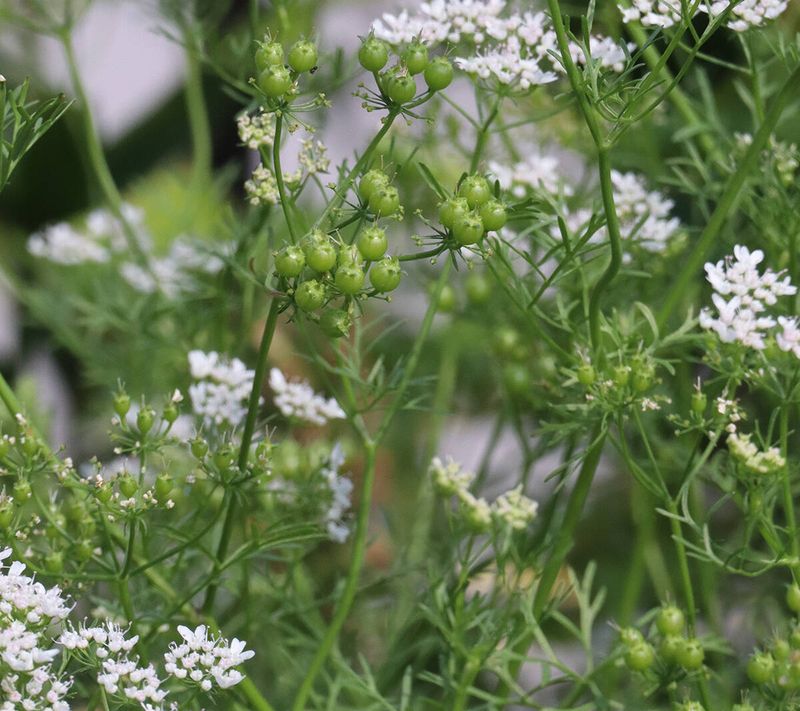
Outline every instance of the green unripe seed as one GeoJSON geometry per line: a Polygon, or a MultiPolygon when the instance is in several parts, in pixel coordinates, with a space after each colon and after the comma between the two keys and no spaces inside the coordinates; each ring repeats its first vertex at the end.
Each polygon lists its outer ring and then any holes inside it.
{"type": "Polygon", "coordinates": [[[163,472],[157,476],[155,484],[155,491],[158,501],[162,502],[168,499],[173,489],[173,481],[171,476],[167,472],[163,472]]]}
{"type": "Polygon", "coordinates": [[[415,97],[417,89],[415,79],[407,74],[399,73],[387,78],[386,83],[386,93],[392,101],[398,104],[403,104],[409,102],[415,97]]]}
{"type": "Polygon", "coordinates": [[[321,330],[327,335],[332,338],[339,338],[348,335],[352,324],[352,320],[348,312],[342,309],[330,309],[322,314],[319,323],[321,330]]]}
{"type": "Polygon", "coordinates": [[[451,229],[455,226],[456,221],[468,215],[470,211],[469,205],[464,197],[455,197],[444,201],[439,207],[439,220],[443,227],[447,229],[451,229]]]}
{"type": "Polygon", "coordinates": [[[360,253],[366,260],[375,261],[383,257],[388,247],[388,241],[385,230],[377,226],[371,226],[362,231],[357,240],[357,247],[360,253]]]}
{"type": "Polygon", "coordinates": [[[353,295],[359,292],[364,283],[365,277],[365,273],[359,266],[353,265],[347,265],[339,268],[336,273],[334,281],[337,288],[345,295],[353,295]]]}
{"type": "Polygon", "coordinates": [[[130,397],[124,391],[119,393],[115,394],[113,401],[113,408],[115,412],[120,418],[124,418],[130,409],[131,403],[130,397]]]}
{"type": "Polygon", "coordinates": [[[275,255],[275,270],[281,277],[288,278],[293,278],[299,276],[302,272],[305,266],[305,256],[301,248],[293,245],[286,247],[275,255]]]}
{"type": "Polygon", "coordinates": [[[429,63],[428,53],[428,49],[423,43],[415,41],[410,44],[403,52],[401,56],[403,62],[410,74],[414,75],[422,73],[427,67],[429,63]]]}
{"type": "Polygon", "coordinates": [[[299,308],[306,312],[311,312],[319,308],[325,303],[326,297],[326,291],[324,285],[320,282],[316,280],[309,280],[302,283],[297,289],[294,296],[296,302],[299,308]]]}
{"type": "Polygon", "coordinates": [[[362,44],[358,53],[359,62],[367,71],[374,72],[378,72],[385,66],[388,61],[389,55],[389,49],[387,44],[383,41],[373,36],[369,36],[362,44]]]}
{"type": "Polygon", "coordinates": [[[683,638],[677,635],[667,635],[659,642],[659,654],[665,663],[673,664],[677,661],[678,653],[683,644],[683,638]]]}
{"type": "Polygon", "coordinates": [[[303,247],[307,265],[316,272],[321,273],[329,271],[335,266],[337,258],[337,249],[326,233],[319,231],[315,231],[306,241],[303,247]]]}
{"type": "Polygon", "coordinates": [[[792,612],[800,613],[800,585],[794,583],[788,587],[786,593],[786,604],[792,612]]]}
{"type": "Polygon", "coordinates": [[[458,195],[465,198],[470,208],[476,208],[481,206],[488,202],[492,197],[492,193],[491,188],[486,178],[480,175],[471,175],[464,178],[459,187],[458,191],[458,195]]]}
{"type": "Polygon", "coordinates": [[[118,479],[118,484],[120,491],[125,498],[130,498],[136,493],[139,487],[138,482],[129,474],[125,474],[118,479]]]}
{"type": "Polygon", "coordinates": [[[635,644],[645,642],[644,638],[641,632],[637,629],[633,627],[628,627],[620,630],[620,641],[627,646],[632,646],[635,644]]]}
{"type": "Polygon", "coordinates": [[[684,640],[677,653],[677,661],[680,666],[687,670],[695,670],[702,666],[704,659],[704,651],[702,646],[699,641],[693,638],[689,638],[684,640]]]}
{"type": "Polygon", "coordinates": [[[467,298],[472,305],[482,305],[488,302],[491,298],[492,288],[490,281],[484,274],[476,273],[472,273],[467,278],[465,282],[465,289],[467,298]]]}
{"type": "Polygon", "coordinates": [[[424,71],[424,78],[429,89],[433,91],[440,91],[448,87],[451,83],[453,79],[453,67],[449,60],[444,57],[437,57],[430,61],[424,71]]]}
{"type": "Polygon", "coordinates": [[[13,487],[13,498],[20,503],[25,503],[32,497],[32,491],[30,483],[26,480],[18,480],[13,487]]]}
{"type": "Polygon", "coordinates": [[[629,647],[625,654],[625,661],[627,666],[632,670],[641,672],[650,668],[655,660],[655,653],[652,646],[646,642],[637,642],[629,647]]]}
{"type": "Polygon", "coordinates": [[[202,460],[206,455],[208,451],[208,443],[203,438],[197,437],[191,441],[191,452],[197,459],[202,460]]]}
{"type": "Polygon", "coordinates": [[[398,287],[402,278],[402,272],[399,260],[395,257],[386,257],[373,265],[370,271],[370,281],[375,290],[379,292],[384,293],[392,291],[398,287]]]}
{"type": "Polygon", "coordinates": [[[773,657],[769,654],[765,652],[757,652],[749,660],[747,666],[747,674],[749,679],[755,684],[760,685],[768,683],[772,680],[776,665],[773,657]]]}
{"type": "Polygon", "coordinates": [[[293,45],[290,50],[288,56],[288,61],[289,65],[295,72],[300,73],[309,71],[317,65],[318,55],[318,51],[316,45],[312,42],[308,40],[300,40],[293,45]]]}
{"type": "Polygon", "coordinates": [[[262,72],[268,68],[277,65],[283,65],[284,61],[284,50],[281,44],[273,41],[260,44],[255,54],[255,63],[258,70],[262,72]]]}
{"type": "Polygon", "coordinates": [[[450,313],[455,310],[457,303],[457,298],[455,290],[451,285],[445,284],[440,293],[438,305],[438,311],[442,313],[450,313]]]}
{"type": "Polygon", "coordinates": [[[372,212],[380,216],[390,216],[397,212],[400,206],[400,200],[398,191],[394,186],[388,185],[372,193],[369,202],[369,207],[372,212]]]}
{"type": "Polygon", "coordinates": [[[683,631],[685,623],[685,618],[683,612],[678,608],[674,606],[665,606],[660,610],[656,619],[656,626],[659,632],[663,635],[675,635],[679,634],[683,631]]]}
{"type": "Polygon", "coordinates": [[[481,220],[486,231],[495,231],[500,229],[507,223],[507,212],[505,206],[498,200],[492,199],[482,205],[479,212],[481,220]]]}
{"type": "Polygon", "coordinates": [[[136,420],[138,429],[143,435],[148,433],[151,429],[155,420],[155,411],[146,406],[141,408],[137,414],[136,420]]]}
{"type": "Polygon", "coordinates": [[[470,213],[457,219],[454,224],[452,230],[452,235],[459,246],[466,246],[477,243],[484,235],[484,227],[480,217],[472,213],[470,213]]]}
{"type": "Polygon", "coordinates": [[[179,415],[179,410],[177,404],[173,402],[169,402],[164,408],[162,416],[165,421],[170,424],[174,423],[177,419],[179,415]]]}
{"type": "Polygon", "coordinates": [[[364,174],[359,181],[358,190],[358,194],[364,202],[368,203],[373,194],[390,185],[389,177],[382,171],[377,169],[371,169],[364,174]]]}
{"type": "Polygon", "coordinates": [[[576,375],[579,383],[585,386],[590,386],[596,381],[596,372],[593,366],[589,362],[584,362],[578,367],[576,375]]]}
{"type": "Polygon", "coordinates": [[[291,88],[293,83],[291,75],[288,69],[281,65],[276,65],[265,68],[259,75],[258,80],[258,86],[265,95],[270,98],[277,98],[286,94],[291,88]]]}
{"type": "Polygon", "coordinates": [[[695,390],[691,398],[691,409],[695,414],[702,415],[705,411],[707,404],[707,396],[701,390],[695,390]]]}

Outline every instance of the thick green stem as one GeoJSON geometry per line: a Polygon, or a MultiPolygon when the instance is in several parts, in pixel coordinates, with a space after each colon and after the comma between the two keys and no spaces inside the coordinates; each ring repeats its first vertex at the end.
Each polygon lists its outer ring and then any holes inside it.
{"type": "Polygon", "coordinates": [[[550,599],[557,577],[566,558],[573,545],[575,532],[586,502],[605,442],[606,435],[602,425],[597,424],[591,434],[589,446],[585,454],[577,480],[569,498],[562,522],[551,546],[551,553],[542,571],[537,587],[533,610],[535,617],[540,619],[550,599]]]}
{"type": "Polygon", "coordinates": [[[149,260],[133,229],[122,211],[123,199],[113,178],[96,128],[88,99],[84,89],[74,52],[70,30],[66,30],[59,35],[63,45],[73,88],[81,105],[82,122],[88,157],[98,185],[113,215],[121,224],[126,241],[131,252],[149,272],[149,260]]]}
{"type": "Polygon", "coordinates": [[[185,88],[185,96],[193,150],[193,161],[192,186],[196,192],[202,190],[211,180],[213,155],[211,129],[204,96],[202,77],[202,67],[198,51],[194,44],[194,39],[191,32],[187,30],[185,35],[187,70],[187,76],[185,88]]]}
{"type": "Polygon", "coordinates": [[[621,233],[615,206],[613,187],[611,179],[611,164],[599,114],[589,100],[584,90],[583,80],[572,58],[568,37],[559,6],[559,0],[547,0],[563,64],[587,126],[597,149],[600,184],[610,248],[610,260],[604,272],[595,285],[590,296],[589,311],[589,331],[593,350],[597,356],[601,356],[602,346],[600,339],[600,305],[601,297],[619,271],[622,261],[621,233]]]}
{"type": "Polygon", "coordinates": [[[317,650],[294,700],[291,711],[305,711],[307,699],[311,692],[315,681],[337,640],[342,627],[348,616],[356,595],[359,579],[365,556],[368,530],[368,522],[375,476],[375,443],[369,443],[365,445],[366,460],[354,538],[352,559],[342,595],[338,602],[333,618],[317,650]]]}
{"type": "MultiPolygon", "coordinates": [[[[237,463],[241,472],[245,471],[249,457],[250,447],[257,419],[261,392],[266,375],[268,355],[276,327],[280,306],[280,299],[273,298],[261,340],[250,398],[237,463]]],[[[236,498],[232,492],[228,492],[224,520],[215,558],[216,563],[220,564],[226,556],[232,533],[236,511],[236,498]]],[[[202,610],[207,615],[212,612],[215,598],[219,585],[219,581],[215,581],[208,586],[202,610]]]]}
{"type": "Polygon", "coordinates": [[[488,141],[489,129],[497,116],[502,102],[502,96],[498,96],[488,116],[479,129],[475,147],[471,158],[470,169],[470,173],[474,173],[477,169],[488,141]]]}
{"type": "Polygon", "coordinates": [[[776,96],[761,126],[740,163],[730,177],[717,205],[708,222],[698,238],[691,252],[677,275],[660,311],[657,320],[659,327],[665,326],[674,311],[685,296],[689,285],[695,278],[710,249],[728,218],[748,177],[758,165],[761,154],[790,99],[795,98],[800,87],[800,65],[798,65],[786,80],[776,96]]]}
{"type": "Polygon", "coordinates": [[[291,213],[291,208],[286,191],[282,168],[280,152],[281,138],[283,123],[283,114],[278,111],[276,121],[275,135],[273,144],[272,157],[273,167],[281,205],[290,238],[293,244],[297,244],[297,236],[291,213]]]}
{"type": "Polygon", "coordinates": [[[788,533],[790,540],[790,550],[793,558],[797,559],[800,552],[791,480],[791,471],[788,459],[789,404],[784,402],[780,415],[780,443],[781,453],[785,461],[782,474],[784,505],[788,533]]]}

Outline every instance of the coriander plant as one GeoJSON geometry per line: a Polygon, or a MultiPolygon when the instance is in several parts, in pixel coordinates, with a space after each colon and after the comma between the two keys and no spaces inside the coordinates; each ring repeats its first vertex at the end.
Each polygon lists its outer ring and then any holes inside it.
{"type": "Polygon", "coordinates": [[[184,54],[180,100],[137,139],[149,167],[121,182],[121,163],[102,139],[79,61],[78,30],[102,0],[0,0],[0,59],[14,69],[0,77],[0,186],[12,200],[37,187],[22,157],[58,162],[69,144],[78,146],[87,193],[58,221],[33,218],[28,233],[3,216],[0,275],[25,317],[22,345],[0,378],[0,711],[153,710],[384,711],[555,709],[785,710],[800,708],[800,534],[795,503],[800,492],[800,120],[800,6],[792,0],[435,0],[425,3],[291,2],[159,0],[138,8],[161,38],[184,54]],[[48,76],[12,49],[41,41],[57,48],[73,101],[49,96],[48,76]],[[29,363],[42,343],[53,369],[66,375],[58,397],[73,404],[65,417],[29,363]],[[169,123],[187,140],[165,155],[160,134],[169,123]]]}

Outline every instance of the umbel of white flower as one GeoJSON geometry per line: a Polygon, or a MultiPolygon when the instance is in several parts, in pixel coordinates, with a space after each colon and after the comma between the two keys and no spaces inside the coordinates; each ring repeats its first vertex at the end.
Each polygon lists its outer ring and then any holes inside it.
{"type": "Polygon", "coordinates": [[[715,331],[722,341],[728,343],[736,342],[758,350],[766,348],[766,339],[774,334],[779,347],[800,357],[800,335],[796,318],[776,317],[773,311],[779,297],[793,295],[798,291],[788,277],[768,269],[760,273],[757,266],[764,260],[764,253],[760,250],[750,251],[746,246],[736,245],[732,255],[718,262],[705,264],[706,277],[713,289],[712,300],[717,314],[709,309],[703,309],[698,317],[701,327],[715,331]],[[778,332],[773,332],[776,326],[782,329],[778,332]]]}
{"type": "Polygon", "coordinates": [[[172,643],[169,650],[164,656],[166,673],[178,679],[193,683],[206,692],[211,690],[215,684],[222,689],[230,688],[242,681],[244,676],[235,668],[254,656],[254,652],[245,649],[246,643],[235,638],[229,642],[224,638],[210,636],[205,625],[201,625],[192,630],[184,626],[178,626],[177,630],[184,642],[172,643]]]}
{"type": "Polygon", "coordinates": [[[72,680],[62,679],[52,665],[60,650],[52,644],[48,629],[66,618],[71,610],[58,587],[48,588],[25,574],[25,566],[19,562],[4,563],[11,557],[11,549],[0,550],[0,711],[70,711],[66,699],[72,680]]]}
{"type": "Polygon", "coordinates": [[[331,540],[338,543],[344,543],[348,538],[350,530],[347,524],[343,519],[345,514],[350,507],[353,484],[349,478],[339,473],[345,459],[344,451],[338,442],[332,450],[328,464],[323,468],[321,473],[323,478],[330,490],[330,503],[324,514],[324,524],[331,540]]]}
{"type": "MultiPolygon", "coordinates": [[[[372,30],[376,36],[394,45],[409,43],[419,38],[431,47],[444,43],[458,46],[453,59],[457,67],[483,80],[489,80],[526,91],[533,86],[554,82],[563,70],[561,64],[552,60],[558,52],[556,37],[548,16],[542,12],[515,12],[513,6],[504,0],[433,0],[421,4],[414,14],[404,10],[397,15],[385,14],[373,23],[372,30]]],[[[609,38],[591,37],[589,51],[593,59],[603,67],[622,71],[627,56],[621,46],[609,38]]],[[[574,42],[569,49],[572,55],[579,63],[587,63],[585,50],[574,42]]]]}
{"type": "Polygon", "coordinates": [[[197,381],[189,387],[189,394],[195,414],[203,418],[207,425],[227,425],[235,427],[241,423],[247,412],[246,404],[252,390],[254,378],[254,371],[248,369],[243,362],[235,358],[229,359],[216,352],[205,353],[199,350],[192,350],[188,355],[190,374],[197,381]]]}
{"type": "Polygon", "coordinates": [[[327,399],[323,395],[316,394],[307,381],[289,380],[277,367],[270,370],[269,383],[275,395],[274,402],[277,407],[285,417],[321,426],[334,419],[343,419],[347,416],[334,398],[327,399]]]}
{"type": "Polygon", "coordinates": [[[647,27],[669,28],[683,19],[686,8],[690,9],[692,17],[698,13],[706,13],[713,19],[730,9],[726,24],[733,30],[742,32],[755,27],[759,27],[781,15],[788,8],[788,0],[712,0],[694,1],[686,3],[681,0],[625,0],[619,3],[623,18],[626,23],[637,21],[647,27]]]}

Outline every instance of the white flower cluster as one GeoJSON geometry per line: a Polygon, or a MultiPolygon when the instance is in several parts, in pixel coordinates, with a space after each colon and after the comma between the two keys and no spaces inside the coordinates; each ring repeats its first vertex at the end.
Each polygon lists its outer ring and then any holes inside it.
{"type": "Polygon", "coordinates": [[[660,192],[648,190],[642,178],[634,173],[623,173],[612,170],[611,174],[616,209],[620,222],[620,228],[623,238],[635,241],[640,247],[651,252],[661,252],[666,248],[668,241],[680,232],[681,224],[678,218],[669,216],[674,206],[673,200],[665,198],[660,192]]]}
{"type": "Polygon", "coordinates": [[[154,257],[149,260],[149,270],[134,262],[125,262],[120,267],[121,276],[134,288],[143,293],[154,293],[159,291],[173,299],[183,293],[189,293],[196,290],[197,283],[194,277],[197,273],[216,274],[225,266],[222,258],[201,247],[201,242],[180,235],[171,245],[169,253],[163,257],[154,257]]]}
{"type": "Polygon", "coordinates": [[[205,353],[199,350],[192,350],[188,356],[191,377],[198,381],[189,387],[189,394],[195,414],[203,418],[206,424],[219,426],[225,424],[235,427],[241,423],[247,412],[246,405],[253,387],[254,371],[248,369],[243,362],[235,358],[230,360],[216,352],[205,353]]]}
{"type": "Polygon", "coordinates": [[[497,517],[502,520],[511,528],[515,530],[524,530],[535,517],[538,510],[538,503],[524,495],[522,485],[520,485],[503,494],[495,501],[494,512],[497,517]]]}
{"type": "Polygon", "coordinates": [[[338,543],[344,543],[348,538],[350,531],[348,526],[343,519],[345,512],[350,508],[353,485],[351,479],[339,473],[345,459],[344,451],[337,442],[332,451],[328,463],[322,470],[321,474],[330,490],[331,498],[330,503],[324,515],[325,526],[331,540],[338,543]]]}
{"type": "Polygon", "coordinates": [[[336,400],[332,398],[328,399],[314,392],[307,381],[289,380],[277,367],[270,370],[269,385],[275,394],[274,403],[285,417],[321,426],[333,419],[343,419],[347,416],[336,400]]]}
{"type": "Polygon", "coordinates": [[[11,557],[12,549],[2,549],[0,553],[0,711],[70,711],[66,699],[72,680],[61,678],[53,668],[53,661],[59,652],[46,634],[49,627],[64,620],[71,610],[58,587],[48,588],[25,574],[25,566],[19,562],[3,563],[11,557]]]}
{"type": "MultiPolygon", "coordinates": [[[[68,223],[58,223],[32,235],[27,242],[28,251],[35,256],[56,263],[72,266],[85,263],[104,263],[110,261],[112,255],[123,252],[127,249],[123,227],[119,220],[106,209],[98,209],[88,214],[83,230],[78,230],[68,223]]],[[[143,249],[150,248],[150,239],[144,227],[142,211],[128,204],[122,206],[122,212],[126,222],[130,225],[143,249]]]]}
{"type": "Polygon", "coordinates": [[[444,462],[436,456],[431,462],[429,469],[435,488],[441,496],[456,496],[461,514],[470,526],[477,531],[487,531],[491,525],[492,518],[513,530],[524,530],[537,515],[538,503],[525,496],[521,485],[499,496],[491,506],[483,497],[477,497],[469,490],[475,479],[475,475],[465,470],[449,456],[444,462]]]}
{"type": "Polygon", "coordinates": [[[750,251],[746,246],[736,245],[732,255],[718,262],[705,264],[706,278],[714,290],[711,298],[718,314],[714,315],[709,309],[703,309],[698,319],[702,327],[716,332],[722,341],[727,343],[736,342],[761,351],[767,346],[765,340],[776,325],[780,325],[783,331],[776,335],[779,346],[786,351],[790,350],[800,357],[794,349],[800,338],[796,319],[782,318],[779,322],[766,308],[776,305],[778,297],[793,295],[798,291],[788,278],[767,268],[762,275],[758,270],[758,266],[765,258],[762,250],[750,251]]]}
{"type": "Polygon", "coordinates": [[[517,198],[522,198],[530,191],[541,191],[553,195],[572,195],[572,188],[563,180],[559,158],[554,155],[549,155],[533,150],[527,158],[511,166],[507,166],[497,161],[488,161],[489,171],[498,181],[502,189],[507,191],[517,198]]]}
{"type": "Polygon", "coordinates": [[[263,164],[259,164],[252,173],[250,178],[244,184],[245,191],[250,205],[273,205],[277,204],[280,198],[276,179],[272,171],[266,168],[263,164]]]}
{"type": "MultiPolygon", "coordinates": [[[[297,156],[297,168],[292,172],[283,172],[284,183],[292,190],[299,188],[309,176],[327,173],[330,165],[326,146],[320,141],[309,136],[301,140],[297,156]]],[[[280,198],[276,177],[272,170],[261,162],[253,171],[250,178],[243,184],[249,202],[253,205],[276,205],[280,198]]],[[[243,134],[240,126],[240,136],[250,137],[246,142],[249,148],[257,148],[262,145],[272,145],[266,143],[266,129],[254,129],[251,120],[243,134]]]]}
{"type": "Polygon", "coordinates": [[[137,702],[144,709],[152,708],[149,703],[161,704],[168,692],[160,688],[163,683],[152,664],[142,668],[137,657],[129,655],[140,638],[136,635],[128,637],[126,631],[109,621],[101,626],[88,627],[82,624],[78,629],[68,625],[57,640],[64,648],[76,653],[85,660],[89,666],[98,665],[97,682],[111,696],[137,702]]]}
{"type": "Polygon", "coordinates": [[[73,266],[86,263],[107,263],[120,259],[119,272],[123,279],[135,289],[143,293],[154,293],[159,291],[172,298],[196,289],[195,275],[199,273],[213,274],[220,271],[224,263],[222,259],[201,246],[198,240],[185,236],[180,236],[174,240],[167,255],[160,257],[152,254],[153,241],[145,226],[143,211],[127,204],[122,207],[123,215],[142,251],[148,255],[147,267],[127,259],[129,248],[122,223],[106,209],[99,209],[89,213],[81,230],[67,223],[58,223],[32,235],[27,244],[29,252],[34,256],[67,266],[73,266]]]}
{"type": "Polygon", "coordinates": [[[697,13],[706,13],[713,18],[720,15],[733,6],[727,20],[727,26],[734,30],[741,32],[755,27],[759,27],[776,18],[787,9],[789,0],[707,0],[684,3],[680,0],[632,0],[629,6],[627,2],[619,4],[624,22],[628,23],[636,21],[647,27],[669,28],[682,20],[684,7],[691,10],[692,17],[697,13]]]}
{"type": "Polygon", "coordinates": [[[732,456],[746,468],[756,474],[765,475],[782,469],[786,464],[786,460],[781,454],[779,448],[771,447],[762,452],[751,440],[751,434],[739,434],[734,432],[727,436],[727,445],[732,456]]]}
{"type": "MultiPolygon", "coordinates": [[[[456,55],[453,62],[464,71],[485,80],[493,79],[504,85],[512,85],[524,90],[556,80],[562,66],[552,61],[552,52],[557,53],[556,37],[546,13],[526,11],[522,14],[510,12],[507,0],[433,0],[421,4],[418,13],[409,13],[406,9],[396,15],[385,14],[373,23],[372,30],[377,37],[397,46],[419,38],[433,48],[440,43],[461,44],[470,53],[456,55]]],[[[624,51],[611,40],[604,38],[591,38],[590,51],[602,66],[621,70],[624,62],[624,51]]],[[[587,62],[585,54],[577,44],[571,47],[574,58],[583,63],[587,62]]]]}
{"type": "Polygon", "coordinates": [[[237,119],[238,134],[242,143],[250,149],[257,151],[262,147],[271,147],[274,143],[276,123],[276,117],[274,112],[267,112],[262,108],[259,112],[253,115],[246,113],[241,114],[237,119]]]}
{"type": "Polygon", "coordinates": [[[202,691],[207,692],[213,688],[215,683],[220,689],[227,689],[241,682],[244,676],[235,668],[255,655],[255,652],[245,649],[246,643],[235,638],[231,642],[221,637],[209,636],[207,626],[201,625],[192,630],[184,626],[178,626],[177,631],[183,639],[182,643],[172,643],[168,652],[164,654],[166,672],[175,678],[196,683],[202,691]]]}

